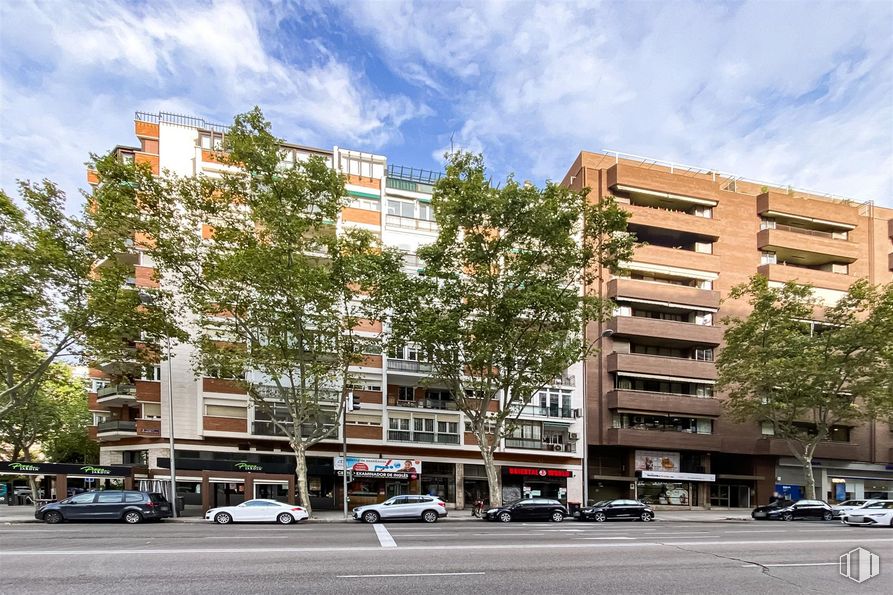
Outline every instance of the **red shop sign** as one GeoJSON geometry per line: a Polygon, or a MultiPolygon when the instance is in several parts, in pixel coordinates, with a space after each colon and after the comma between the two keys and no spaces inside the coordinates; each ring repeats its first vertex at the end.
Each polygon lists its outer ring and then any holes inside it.
{"type": "Polygon", "coordinates": [[[567,478],[572,477],[572,472],[568,470],[556,469],[530,468],[520,467],[508,467],[508,474],[511,475],[536,476],[543,477],[556,477],[567,478]]]}

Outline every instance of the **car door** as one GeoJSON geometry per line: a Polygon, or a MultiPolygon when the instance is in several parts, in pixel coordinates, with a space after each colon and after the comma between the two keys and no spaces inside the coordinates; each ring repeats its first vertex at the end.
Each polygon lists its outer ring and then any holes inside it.
{"type": "Polygon", "coordinates": [[[429,496],[421,496],[417,497],[417,501],[414,507],[414,516],[420,517],[423,512],[433,507],[436,508],[436,505],[433,505],[434,498],[429,496]]]}
{"type": "Polygon", "coordinates": [[[518,502],[509,508],[512,518],[520,520],[530,520],[533,507],[531,500],[524,500],[518,502]]]}
{"type": "Polygon", "coordinates": [[[408,503],[408,496],[397,496],[384,503],[386,505],[379,507],[381,518],[397,518],[402,516],[408,503]]]}
{"type": "Polygon", "coordinates": [[[613,500],[608,503],[605,508],[605,514],[606,518],[610,519],[614,519],[619,518],[623,513],[622,500],[613,500]]]}
{"type": "Polygon", "coordinates": [[[123,507],[123,502],[124,496],[123,492],[107,491],[109,492],[101,492],[97,494],[95,501],[92,505],[92,511],[90,517],[94,519],[113,520],[119,518],[123,507]]]}
{"type": "Polygon", "coordinates": [[[97,494],[90,492],[75,496],[60,503],[60,509],[65,519],[76,520],[85,520],[91,518],[90,515],[93,512],[92,507],[97,494]]]}
{"type": "Polygon", "coordinates": [[[244,502],[236,507],[236,513],[233,518],[236,520],[250,522],[254,522],[266,520],[265,516],[268,511],[267,503],[260,500],[249,500],[244,502]]]}

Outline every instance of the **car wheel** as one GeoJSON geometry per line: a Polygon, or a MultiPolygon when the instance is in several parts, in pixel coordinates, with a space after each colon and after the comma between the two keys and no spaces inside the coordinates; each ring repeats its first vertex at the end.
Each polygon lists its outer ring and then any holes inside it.
{"type": "Polygon", "coordinates": [[[511,514],[508,512],[501,512],[497,517],[499,521],[504,522],[510,522],[512,519],[511,514]]]}
{"type": "Polygon", "coordinates": [[[43,519],[45,523],[52,524],[57,524],[62,522],[63,518],[62,514],[56,511],[48,511],[43,515],[43,519]]]}
{"type": "Polygon", "coordinates": [[[435,523],[438,519],[438,513],[432,510],[428,510],[430,511],[425,511],[422,515],[422,520],[427,523],[435,523]]]}
{"type": "Polygon", "coordinates": [[[651,513],[647,512],[642,512],[640,516],[641,521],[644,522],[649,522],[653,519],[651,513]]]}
{"type": "Polygon", "coordinates": [[[564,518],[564,516],[562,512],[558,511],[553,511],[550,517],[551,521],[554,522],[562,522],[564,518]]]}
{"type": "Polygon", "coordinates": [[[228,513],[222,512],[215,515],[214,519],[215,523],[220,524],[230,524],[233,520],[232,516],[228,513]]]}
{"type": "Polygon", "coordinates": [[[830,521],[833,519],[833,515],[830,511],[826,511],[823,513],[822,520],[825,521],[830,521]]]}
{"type": "Polygon", "coordinates": [[[277,522],[280,524],[286,525],[290,524],[294,522],[294,518],[291,514],[287,513],[282,513],[277,516],[277,522]]]}
{"type": "Polygon", "coordinates": [[[373,511],[368,511],[363,513],[362,517],[364,522],[368,523],[373,524],[379,521],[380,516],[377,512],[373,511]]]}
{"type": "Polygon", "coordinates": [[[142,515],[138,512],[134,511],[128,511],[123,515],[123,519],[125,523],[132,524],[136,524],[140,523],[143,519],[142,515]]]}
{"type": "Polygon", "coordinates": [[[598,512],[596,513],[595,513],[593,519],[597,522],[602,522],[606,521],[606,515],[602,512],[598,512]]]}
{"type": "Polygon", "coordinates": [[[781,520],[786,521],[792,521],[793,519],[793,514],[789,512],[788,512],[781,514],[781,520]]]}

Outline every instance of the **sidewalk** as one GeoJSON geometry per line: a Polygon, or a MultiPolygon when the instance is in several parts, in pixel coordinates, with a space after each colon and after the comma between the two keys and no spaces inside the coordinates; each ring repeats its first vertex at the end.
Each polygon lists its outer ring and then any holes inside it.
{"type": "MultiPolygon", "coordinates": [[[[743,509],[732,509],[730,510],[695,510],[675,511],[661,510],[655,511],[655,522],[751,522],[750,511],[743,509]]],[[[38,522],[34,517],[34,509],[29,506],[11,506],[0,505],[0,524],[38,522]]],[[[308,523],[355,523],[354,519],[344,519],[342,511],[316,511],[308,523]]],[[[472,516],[470,510],[450,510],[447,517],[438,521],[447,523],[477,521],[482,520],[472,516]]],[[[164,522],[205,522],[202,516],[188,516],[175,519],[168,519],[164,522]]],[[[574,522],[570,517],[564,522],[574,522]]]]}

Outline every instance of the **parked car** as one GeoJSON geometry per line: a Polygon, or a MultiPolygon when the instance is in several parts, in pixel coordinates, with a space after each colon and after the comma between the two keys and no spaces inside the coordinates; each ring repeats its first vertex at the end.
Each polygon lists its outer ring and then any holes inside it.
{"type": "Polygon", "coordinates": [[[576,516],[582,521],[593,520],[597,522],[603,522],[609,520],[640,520],[644,522],[650,522],[654,517],[654,512],[647,504],[630,499],[603,500],[591,506],[582,508],[576,516]]]}
{"type": "Polygon", "coordinates": [[[500,507],[487,509],[484,514],[484,520],[497,520],[501,522],[509,522],[513,520],[549,520],[555,522],[560,522],[569,515],[567,509],[558,500],[541,498],[531,498],[511,502],[500,507]]]}
{"type": "Polygon", "coordinates": [[[844,524],[858,526],[888,526],[893,527],[893,500],[877,500],[864,505],[862,507],[848,511],[843,515],[841,520],[844,524]]]}
{"type": "Polygon", "coordinates": [[[127,523],[134,524],[147,520],[159,520],[172,516],[172,507],[163,494],[137,491],[108,491],[85,492],[57,502],[50,503],[40,507],[35,513],[35,518],[51,524],[69,520],[122,520],[127,523]]]}
{"type": "Polygon", "coordinates": [[[368,523],[375,523],[381,520],[404,519],[420,519],[428,523],[434,523],[440,518],[447,516],[446,503],[438,497],[427,495],[402,495],[393,497],[379,504],[360,506],[353,509],[353,518],[368,523]]]}
{"type": "Polygon", "coordinates": [[[755,508],[752,512],[752,518],[759,520],[780,520],[789,521],[797,519],[820,519],[826,521],[832,520],[833,513],[830,505],[820,500],[801,499],[795,502],[781,501],[765,506],[755,508]]]}
{"type": "Polygon", "coordinates": [[[205,519],[220,524],[229,524],[235,522],[276,522],[286,525],[309,518],[307,511],[302,507],[273,500],[265,499],[252,499],[235,506],[228,506],[209,509],[205,515],[205,519]]]}
{"type": "Polygon", "coordinates": [[[848,500],[832,506],[832,513],[835,518],[839,518],[844,514],[858,508],[862,507],[867,504],[873,503],[879,501],[874,499],[868,499],[866,500],[848,500]]]}

